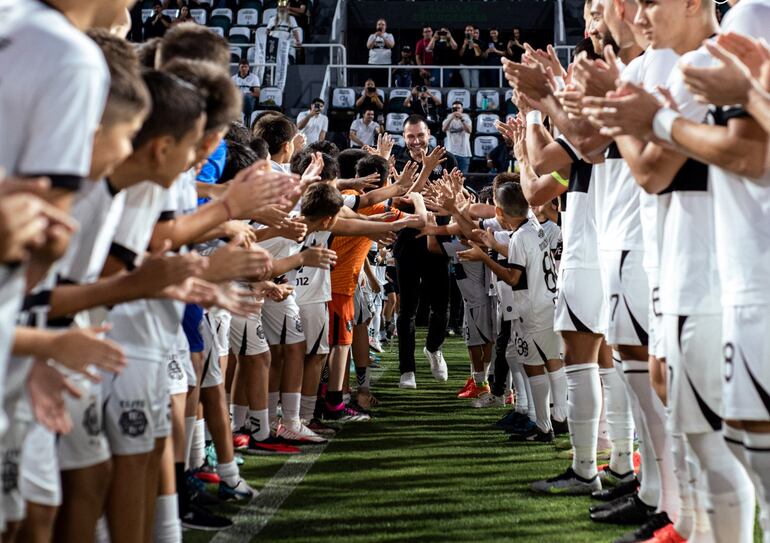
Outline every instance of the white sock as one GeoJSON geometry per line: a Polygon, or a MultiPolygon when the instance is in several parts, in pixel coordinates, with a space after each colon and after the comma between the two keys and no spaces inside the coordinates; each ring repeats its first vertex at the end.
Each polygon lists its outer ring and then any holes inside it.
{"type": "Polygon", "coordinates": [[[554,420],[561,422],[565,421],[567,418],[567,383],[565,369],[563,367],[553,372],[548,372],[548,378],[550,383],[551,393],[551,400],[553,404],[552,413],[554,420]]]}
{"type": "Polygon", "coordinates": [[[572,469],[578,476],[589,479],[597,475],[596,460],[596,450],[599,414],[601,407],[601,386],[597,363],[588,363],[569,365],[565,368],[568,386],[568,417],[573,455],[572,469]]]}
{"type": "Polygon", "coordinates": [[[190,455],[189,465],[190,469],[198,469],[203,465],[205,456],[205,424],[203,419],[197,419],[194,424],[193,437],[190,455]]]}
{"type": "Polygon", "coordinates": [[[105,515],[101,515],[98,519],[95,532],[95,539],[96,543],[109,543],[111,542],[107,519],[105,515]]]}
{"type": "Polygon", "coordinates": [[[600,411],[597,438],[597,452],[603,450],[607,450],[611,449],[611,443],[609,439],[605,410],[605,401],[602,401],[602,407],[600,411]]]}
{"type": "Polygon", "coordinates": [[[482,371],[483,372],[473,372],[472,376],[473,376],[474,383],[478,386],[485,382],[486,378],[486,373],[482,371]]]}
{"type": "Polygon", "coordinates": [[[529,377],[529,381],[532,394],[532,398],[536,413],[536,423],[539,429],[544,432],[549,432],[552,428],[550,418],[550,400],[549,396],[550,390],[549,380],[547,375],[538,375],[529,377]]]}
{"type": "Polygon", "coordinates": [[[744,431],[724,424],[722,429],[725,442],[732,453],[744,468],[748,475],[752,481],[760,503],[759,519],[759,523],[764,533],[770,534],[770,518],[764,502],[761,498],[762,487],[749,463],[745,447],[743,443],[744,439],[744,431]]]}
{"type": "Polygon", "coordinates": [[[181,543],[181,526],[179,516],[177,494],[171,495],[161,495],[157,497],[155,508],[154,543],[181,543]]]}
{"type": "Polygon", "coordinates": [[[513,385],[515,392],[515,408],[516,412],[525,414],[529,413],[529,406],[530,400],[528,395],[527,378],[523,371],[519,371],[521,365],[515,362],[512,367],[509,365],[513,385]]]}
{"type": "Polygon", "coordinates": [[[190,456],[192,447],[196,417],[185,417],[185,459],[186,469],[190,469],[190,456]]]}
{"type": "Polygon", "coordinates": [[[527,408],[527,413],[529,417],[533,422],[537,420],[535,403],[530,381],[528,376],[526,375],[523,364],[518,364],[520,372],[523,376],[524,384],[528,401],[527,408]]]}
{"type": "Polygon", "coordinates": [[[604,394],[604,406],[609,438],[612,444],[610,464],[610,468],[614,473],[623,474],[633,471],[633,446],[634,424],[625,384],[614,367],[612,368],[600,368],[599,373],[602,383],[604,394]]]}
{"type": "Polygon", "coordinates": [[[270,434],[270,429],[268,411],[269,410],[266,409],[262,410],[248,410],[250,433],[253,438],[258,441],[262,441],[268,438],[270,434]]]}
{"type": "Polygon", "coordinates": [[[506,376],[506,379],[505,390],[510,391],[513,389],[513,377],[511,372],[509,371],[506,376]]]}
{"type": "Polygon", "coordinates": [[[280,398],[280,392],[269,392],[268,397],[268,403],[269,419],[271,423],[277,420],[277,409],[280,398]]]}
{"type": "Polygon", "coordinates": [[[751,543],[753,538],[755,502],[753,485],[744,469],[727,447],[721,434],[717,431],[700,434],[687,434],[686,438],[699,462],[704,483],[704,491],[705,505],[714,539],[718,541],[731,541],[751,543]]]}
{"type": "Polygon", "coordinates": [[[237,431],[244,427],[246,424],[249,409],[247,405],[246,406],[242,405],[231,404],[231,409],[232,427],[233,431],[237,431]]]}
{"type": "Polygon", "coordinates": [[[282,417],[282,423],[290,428],[295,429],[300,423],[300,419],[299,415],[300,411],[300,407],[301,393],[281,393],[282,417]]]}
{"type": "Polygon", "coordinates": [[[312,420],[317,400],[317,395],[310,396],[302,395],[300,402],[300,418],[307,421],[312,420]]]}
{"type": "Polygon", "coordinates": [[[371,321],[369,329],[370,331],[369,336],[378,339],[379,335],[381,323],[381,304],[374,304],[374,314],[371,321]]]}
{"type": "Polygon", "coordinates": [[[693,484],[695,480],[694,474],[695,466],[691,471],[687,456],[687,446],[684,434],[676,433],[671,435],[672,447],[672,451],[674,462],[674,473],[679,487],[680,505],[678,516],[673,528],[686,540],[691,536],[694,528],[694,506],[693,484]]]}
{"type": "MultiPolygon", "coordinates": [[[[746,458],[750,469],[751,478],[755,481],[757,497],[760,501],[760,507],[764,517],[770,509],[770,434],[744,431],[744,446],[746,458]]],[[[765,539],[768,539],[767,532],[765,532],[765,539]]]]}
{"type": "Polygon", "coordinates": [[[234,459],[233,461],[226,463],[221,463],[217,464],[216,471],[222,480],[229,486],[234,487],[238,484],[240,478],[239,469],[234,459]]]}

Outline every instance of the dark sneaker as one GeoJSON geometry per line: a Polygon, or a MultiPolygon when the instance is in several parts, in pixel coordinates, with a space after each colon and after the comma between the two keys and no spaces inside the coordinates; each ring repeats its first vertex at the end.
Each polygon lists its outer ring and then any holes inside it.
{"type": "Polygon", "coordinates": [[[526,433],[537,427],[536,423],[527,417],[526,419],[521,419],[521,423],[507,427],[503,428],[505,432],[511,434],[517,434],[526,433]]]}
{"type": "Polygon", "coordinates": [[[627,495],[621,496],[611,501],[594,505],[589,506],[589,513],[594,513],[602,511],[606,511],[614,509],[618,507],[625,502],[632,498],[632,493],[627,495]]]}
{"type": "Polygon", "coordinates": [[[551,418],[552,427],[554,435],[558,436],[561,435],[565,435],[569,434],[569,428],[568,423],[566,419],[562,421],[556,421],[555,419],[551,418]]]}
{"type": "Polygon", "coordinates": [[[640,527],[633,531],[623,535],[619,538],[614,540],[614,543],[633,543],[646,541],[654,537],[654,533],[660,529],[665,527],[671,524],[671,521],[665,512],[663,512],[654,514],[640,527]]]}
{"type": "Polygon", "coordinates": [[[185,514],[181,516],[181,523],[184,528],[205,531],[217,531],[229,528],[233,523],[229,519],[215,515],[196,505],[190,505],[188,510],[185,514]]]}
{"type": "Polygon", "coordinates": [[[648,521],[655,512],[656,508],[645,504],[638,496],[638,494],[633,494],[629,499],[620,501],[618,506],[590,513],[590,519],[596,522],[626,525],[643,524],[648,521]]]}
{"type": "Polygon", "coordinates": [[[333,421],[342,423],[347,422],[361,422],[370,420],[372,416],[360,412],[348,406],[343,407],[340,409],[330,409],[327,405],[323,414],[323,421],[333,421]]]}
{"type": "Polygon", "coordinates": [[[223,501],[247,502],[258,495],[257,491],[249,486],[244,479],[240,478],[235,486],[230,486],[224,481],[220,482],[218,490],[218,497],[223,501]]]}
{"type": "Polygon", "coordinates": [[[259,441],[250,436],[248,447],[243,454],[252,455],[287,455],[300,454],[302,450],[297,447],[290,445],[271,435],[264,440],[259,441]]]}
{"type": "Polygon", "coordinates": [[[320,419],[313,418],[307,423],[307,427],[314,431],[316,433],[328,437],[332,437],[337,434],[338,429],[330,425],[324,424],[320,419]]]}
{"type": "Polygon", "coordinates": [[[206,484],[201,480],[194,476],[193,472],[187,471],[185,475],[185,486],[190,502],[198,506],[205,506],[203,507],[220,505],[222,502],[217,497],[206,490],[206,484]]]}
{"type": "Polygon", "coordinates": [[[592,498],[601,501],[610,502],[624,496],[628,496],[636,492],[640,485],[639,480],[635,478],[628,482],[622,483],[614,487],[600,490],[591,495],[592,498]]]}
{"type": "Polygon", "coordinates": [[[531,484],[531,489],[537,492],[552,494],[575,495],[586,495],[602,487],[597,475],[590,479],[584,478],[575,473],[570,466],[565,472],[555,477],[535,482],[531,484]]]}
{"type": "Polygon", "coordinates": [[[511,434],[509,437],[509,441],[527,443],[552,443],[554,440],[554,435],[552,431],[544,432],[536,426],[534,428],[522,433],[511,434]]]}

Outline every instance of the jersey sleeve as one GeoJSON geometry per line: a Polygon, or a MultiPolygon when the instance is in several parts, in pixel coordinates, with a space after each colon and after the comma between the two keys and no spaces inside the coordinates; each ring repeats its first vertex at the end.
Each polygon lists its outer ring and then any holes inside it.
{"type": "Polygon", "coordinates": [[[126,203],[115,233],[109,254],[123,263],[126,268],[130,271],[140,264],[145,253],[148,249],[154,226],[159,217],[163,202],[164,192],[169,192],[149,181],[128,189],[126,196],[126,203]]]}
{"type": "MultiPolygon", "coordinates": [[[[708,105],[698,102],[693,95],[685,85],[681,70],[675,69],[670,77],[668,87],[681,114],[686,118],[694,122],[699,123],[703,122],[708,112],[708,105]]],[[[681,57],[681,62],[697,67],[708,67],[712,65],[714,59],[703,49],[699,49],[686,54],[681,57]]]]}
{"type": "Polygon", "coordinates": [[[524,236],[514,234],[511,238],[508,247],[508,262],[511,267],[522,270],[526,270],[527,260],[527,248],[526,248],[524,236]]]}
{"type": "Polygon", "coordinates": [[[35,106],[28,120],[28,127],[45,127],[39,130],[31,130],[18,164],[18,174],[24,176],[49,176],[53,187],[74,190],[78,188],[82,179],[89,174],[94,133],[100,121],[104,106],[108,82],[107,75],[95,65],[90,64],[64,65],[55,79],[42,86],[35,98],[35,106]]]}
{"type": "Polygon", "coordinates": [[[446,256],[450,258],[456,258],[458,252],[463,251],[468,249],[468,247],[461,243],[458,239],[454,238],[449,238],[445,241],[440,241],[439,245],[446,256]]]}
{"type": "Polygon", "coordinates": [[[343,205],[353,210],[353,211],[357,211],[359,207],[360,201],[360,196],[351,194],[343,194],[343,205]]]}

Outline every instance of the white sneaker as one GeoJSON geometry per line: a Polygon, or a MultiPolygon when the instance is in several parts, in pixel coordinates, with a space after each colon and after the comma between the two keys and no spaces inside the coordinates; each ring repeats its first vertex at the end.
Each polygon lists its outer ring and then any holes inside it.
{"type": "Polygon", "coordinates": [[[291,427],[288,425],[280,425],[275,435],[290,442],[299,444],[304,443],[314,443],[319,444],[326,443],[328,440],[312,431],[303,424],[300,423],[291,427]]]}
{"type": "Polygon", "coordinates": [[[401,375],[399,384],[399,388],[406,389],[416,389],[416,385],[415,374],[414,372],[406,372],[401,375]]]}
{"type": "Polygon", "coordinates": [[[423,352],[428,359],[431,366],[431,371],[435,379],[440,382],[445,382],[448,378],[448,372],[446,363],[444,359],[442,351],[438,350],[434,353],[429,352],[424,346],[423,352]]]}
{"type": "Polygon", "coordinates": [[[496,396],[491,393],[486,392],[471,401],[471,406],[474,408],[478,408],[499,407],[505,405],[504,398],[503,396],[496,396]]]}
{"type": "Polygon", "coordinates": [[[374,337],[370,337],[369,342],[370,348],[374,351],[378,353],[382,353],[383,349],[381,344],[378,338],[374,337]]]}

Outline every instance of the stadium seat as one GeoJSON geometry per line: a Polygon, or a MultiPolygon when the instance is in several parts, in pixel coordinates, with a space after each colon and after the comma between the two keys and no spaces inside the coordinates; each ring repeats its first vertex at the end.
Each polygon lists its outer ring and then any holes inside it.
{"type": "Polygon", "coordinates": [[[202,25],[206,25],[207,19],[207,13],[205,9],[191,9],[190,12],[191,16],[197,23],[202,25]]]}
{"type": "Polygon", "coordinates": [[[246,53],[246,57],[250,65],[252,65],[256,63],[256,55],[257,51],[255,46],[253,46],[248,48],[246,53]]]}
{"type": "Polygon", "coordinates": [[[459,100],[462,104],[465,110],[471,110],[471,92],[467,89],[450,89],[447,94],[447,103],[445,104],[447,108],[451,108],[453,103],[459,100]]]}
{"type": "Polygon", "coordinates": [[[431,135],[429,139],[429,147],[431,148],[436,147],[438,143],[436,137],[432,135],[431,135]]]}
{"type": "Polygon", "coordinates": [[[210,30],[214,32],[223,37],[224,37],[224,29],[218,26],[214,27],[210,26],[209,29],[210,30]]]}
{"type": "Polygon", "coordinates": [[[251,8],[241,8],[237,13],[237,24],[247,26],[255,26],[259,24],[259,10],[251,8]]]}
{"type": "Polygon", "coordinates": [[[437,98],[441,101],[441,107],[447,106],[446,105],[443,101],[443,96],[441,90],[436,88],[428,88],[427,91],[433,96],[437,98]]]}
{"type": "Polygon", "coordinates": [[[232,27],[229,31],[229,35],[228,35],[230,43],[242,43],[247,44],[252,42],[251,35],[251,30],[246,27],[232,27]]]}
{"type": "Polygon", "coordinates": [[[211,16],[212,14],[212,18],[220,16],[226,17],[232,24],[233,17],[232,10],[228,8],[219,8],[213,10],[211,16]]]}
{"type": "Polygon", "coordinates": [[[265,87],[260,90],[259,105],[260,109],[269,109],[282,110],[283,94],[282,90],[277,87],[265,87]]]}
{"type": "Polygon", "coordinates": [[[141,14],[143,23],[153,14],[153,10],[151,9],[142,9],[141,14]]]}
{"type": "Polygon", "coordinates": [[[214,28],[219,28],[221,31],[221,35],[224,36],[229,29],[231,25],[231,19],[224,15],[212,15],[209,21],[208,26],[214,28]]]}
{"type": "Polygon", "coordinates": [[[355,90],[351,88],[334,88],[332,95],[332,109],[351,110],[355,108],[356,95],[355,90]]]}
{"type": "Polygon", "coordinates": [[[476,95],[476,108],[478,112],[489,111],[499,111],[500,105],[500,97],[497,89],[480,89],[476,95]],[[487,101],[486,108],[483,107],[484,97],[487,101]]]}
{"type": "Polygon", "coordinates": [[[497,137],[489,135],[478,136],[474,139],[473,146],[473,154],[474,158],[485,158],[488,153],[497,146],[499,142],[497,137]]]}
{"type": "Polygon", "coordinates": [[[508,89],[505,94],[505,103],[502,109],[505,113],[509,115],[518,113],[518,109],[512,99],[513,93],[513,89],[508,89]]]}
{"type": "Polygon", "coordinates": [[[229,51],[230,49],[231,58],[230,62],[233,63],[239,63],[243,53],[242,48],[235,46],[230,46],[229,51]]]}
{"type": "Polygon", "coordinates": [[[179,15],[179,10],[177,9],[164,9],[166,10],[162,10],[162,14],[167,16],[171,18],[173,20],[177,19],[179,15]]]}
{"type": "Polygon", "coordinates": [[[497,129],[495,128],[495,124],[499,119],[498,115],[493,113],[479,113],[476,118],[476,134],[497,134],[497,129]]]}
{"type": "Polygon", "coordinates": [[[268,23],[272,17],[274,17],[277,13],[277,9],[275,8],[264,9],[262,16],[262,24],[268,24],[268,23]]]}
{"type": "Polygon", "coordinates": [[[198,4],[205,4],[209,6],[210,9],[213,4],[213,0],[198,0],[198,4]]]}
{"type": "Polygon", "coordinates": [[[395,145],[402,147],[405,147],[405,141],[402,135],[400,134],[390,134],[390,136],[395,145]]]}
{"type": "Polygon", "coordinates": [[[404,123],[408,117],[408,113],[395,113],[391,112],[386,115],[385,126],[385,130],[390,133],[401,133],[403,130],[404,123]]]}
{"type": "Polygon", "coordinates": [[[404,113],[408,110],[402,105],[412,92],[408,89],[397,88],[390,91],[388,99],[388,106],[387,108],[389,112],[398,113],[404,113]]]}

